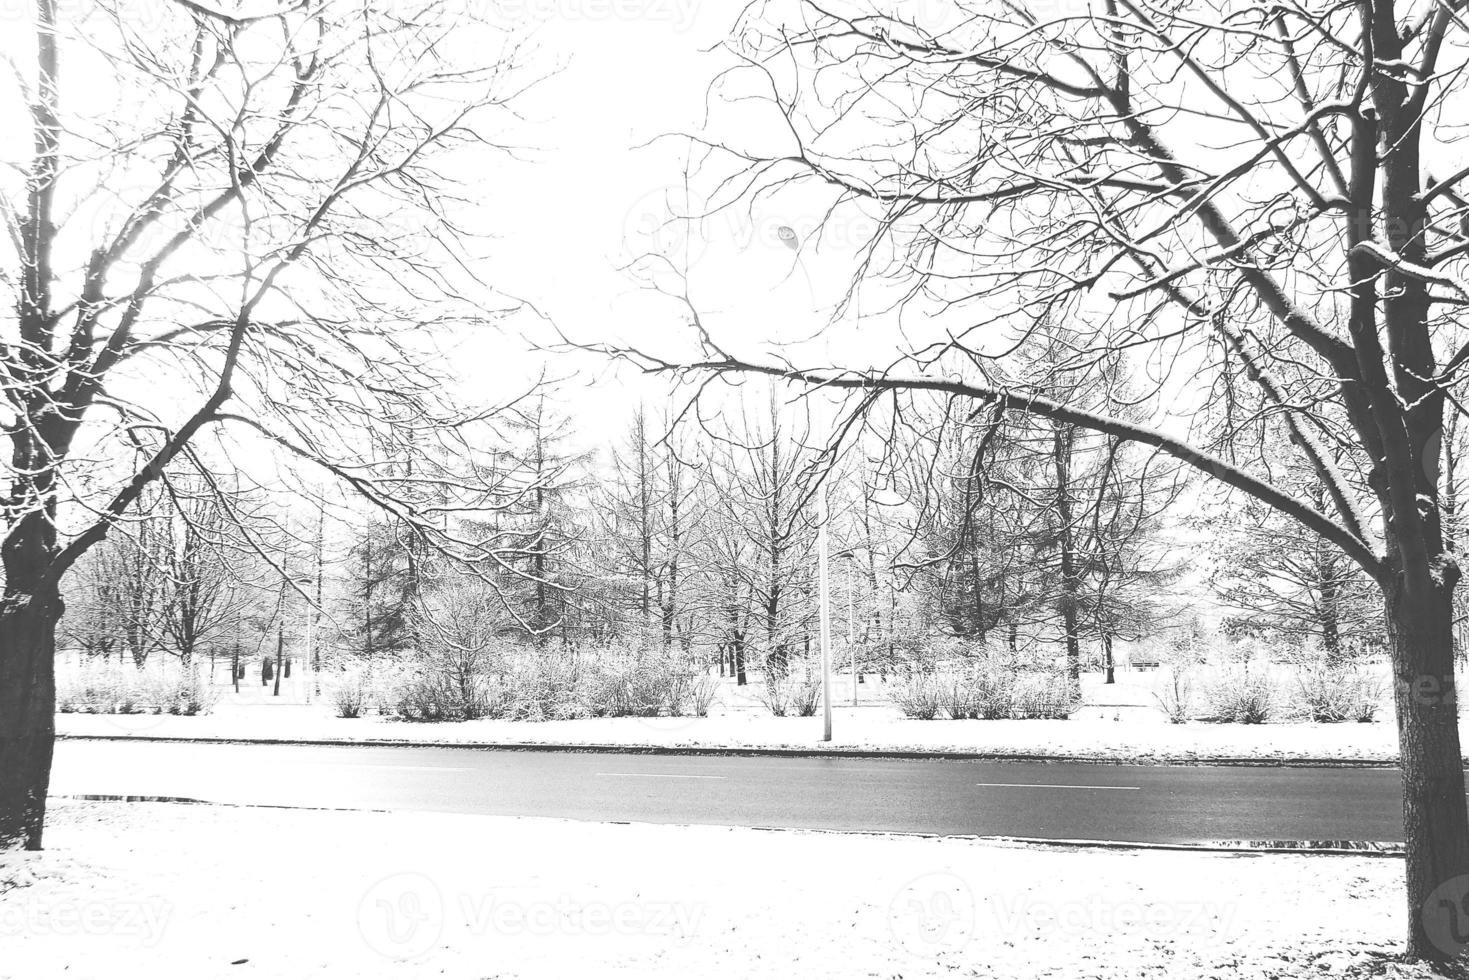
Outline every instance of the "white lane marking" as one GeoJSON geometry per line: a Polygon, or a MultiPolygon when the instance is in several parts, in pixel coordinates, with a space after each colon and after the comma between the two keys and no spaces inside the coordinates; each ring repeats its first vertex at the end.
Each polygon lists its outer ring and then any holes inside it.
{"type": "Polygon", "coordinates": [[[1137,786],[1084,785],[1062,784],[1035,784],[1013,783],[976,783],[975,786],[986,787],[1019,788],[1067,789],[1090,790],[1140,790],[1137,786]]]}
{"type": "Polygon", "coordinates": [[[293,764],[299,768],[347,770],[355,769],[360,770],[392,770],[446,772],[468,772],[473,770],[468,768],[452,767],[400,765],[388,764],[384,765],[365,763],[330,764],[323,766],[307,763],[298,763],[293,764]]]}
{"type": "Polygon", "coordinates": [[[635,777],[658,778],[723,780],[727,777],[716,775],[682,774],[631,772],[598,772],[594,774],[603,777],[635,777]]]}

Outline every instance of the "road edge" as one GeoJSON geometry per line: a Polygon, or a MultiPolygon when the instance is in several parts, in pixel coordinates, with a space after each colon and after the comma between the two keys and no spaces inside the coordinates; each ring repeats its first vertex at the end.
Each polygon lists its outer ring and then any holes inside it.
{"type": "MultiPolygon", "coordinates": [[[[650,824],[640,821],[614,820],[600,822],[610,825],[695,827],[700,826],[728,826],[732,828],[769,833],[802,834],[965,841],[994,846],[1026,848],[1065,848],[1089,850],[1164,851],[1242,855],[1322,855],[1391,858],[1404,857],[1405,851],[1401,842],[1340,840],[1326,841],[1275,841],[1225,840],[1170,843],[1089,839],[1027,837],[1010,835],[946,834],[902,831],[859,830],[751,825],[650,824]]],[[[405,813],[392,808],[366,808],[247,803],[170,796],[76,793],[51,795],[47,798],[88,803],[133,803],[341,813],[405,813]]],[[[511,815],[495,815],[510,820],[556,820],[580,822],[572,818],[511,815]]]]}
{"type": "Polygon", "coordinates": [[[143,734],[86,734],[56,733],[57,740],[246,744],[348,747],[434,748],[497,751],[702,756],[891,759],[929,759],[939,761],[973,761],[1113,765],[1204,766],[1270,768],[1397,768],[1397,759],[1161,755],[1101,755],[912,749],[847,746],[728,746],[672,745],[649,743],[453,742],[405,739],[339,739],[319,738],[155,735],[143,734]]]}

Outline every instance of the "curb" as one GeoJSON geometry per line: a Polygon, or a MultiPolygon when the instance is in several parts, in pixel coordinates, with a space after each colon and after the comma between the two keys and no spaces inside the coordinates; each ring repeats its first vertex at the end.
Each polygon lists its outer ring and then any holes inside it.
{"type": "Polygon", "coordinates": [[[449,742],[403,739],[335,739],[317,738],[149,735],[145,734],[83,735],[56,733],[57,740],[245,744],[353,747],[439,748],[485,751],[546,752],[702,756],[882,759],[1158,766],[1204,766],[1270,768],[1396,768],[1397,760],[1296,757],[1278,758],[1216,756],[1119,756],[979,751],[869,748],[865,747],[733,746],[672,745],[645,743],[449,742]]]}
{"type": "MultiPolygon", "coordinates": [[[[1169,843],[1075,839],[1059,839],[995,835],[945,834],[900,831],[856,830],[767,826],[735,827],[761,832],[968,841],[995,846],[1095,850],[1192,852],[1198,853],[1316,855],[1401,858],[1405,852],[1402,843],[1373,841],[1216,841],[1169,843]]],[[[263,804],[213,801],[188,797],[108,794],[57,794],[48,798],[88,802],[155,803],[179,805],[326,812],[395,813],[392,809],[263,804]]],[[[667,826],[662,824],[651,825],[638,821],[606,821],[611,825],[667,826]]],[[[511,816],[505,819],[570,819],[556,817],[542,818],[511,816]]],[[[678,824],[684,827],[725,825],[678,824]]]]}

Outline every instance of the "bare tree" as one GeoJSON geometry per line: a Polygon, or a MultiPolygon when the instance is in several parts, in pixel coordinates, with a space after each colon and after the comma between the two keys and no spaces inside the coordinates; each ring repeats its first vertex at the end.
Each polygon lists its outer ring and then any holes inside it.
{"type": "Polygon", "coordinates": [[[96,552],[96,574],[106,582],[101,595],[110,602],[106,607],[122,653],[138,668],[142,668],[163,637],[165,626],[164,608],[167,600],[167,538],[163,528],[167,517],[155,503],[144,510],[141,519],[121,529],[96,552]]]}
{"type": "MultiPolygon", "coordinates": [[[[474,542],[450,540],[415,508],[400,458],[365,460],[365,431],[373,431],[390,456],[429,455],[436,445],[473,446],[483,415],[463,412],[447,400],[448,383],[425,367],[429,332],[491,317],[497,304],[463,269],[460,246],[471,231],[448,220],[443,205],[455,197],[445,151],[487,145],[509,98],[514,60],[467,4],[429,2],[387,9],[327,0],[283,4],[248,15],[193,2],[152,5],[144,19],[128,4],[103,3],[76,8],[39,0],[13,100],[28,108],[30,145],[10,144],[0,204],[8,232],[3,278],[16,289],[12,313],[0,323],[7,484],[0,510],[4,574],[0,626],[0,848],[41,847],[53,739],[55,635],[64,573],[115,528],[203,431],[251,441],[308,461],[449,548],[494,559],[474,542]]],[[[482,488],[443,472],[424,474],[452,488],[454,506],[472,509],[486,501],[482,488]]]]}
{"type": "Polygon", "coordinates": [[[694,574],[688,560],[700,522],[691,500],[698,488],[692,464],[682,455],[680,436],[666,425],[651,425],[646,410],[639,405],[621,443],[613,449],[610,478],[602,495],[606,504],[600,518],[624,589],[630,593],[621,601],[636,615],[640,630],[647,636],[659,631],[665,649],[672,647],[676,633],[686,645],[691,639],[680,627],[680,617],[689,614],[684,602],[694,574]]]}
{"type": "MultiPolygon", "coordinates": [[[[1308,640],[1318,641],[1327,665],[1340,665],[1350,649],[1359,650],[1382,638],[1381,602],[1370,578],[1334,544],[1254,501],[1250,501],[1232,508],[1206,525],[1214,529],[1216,563],[1209,579],[1220,599],[1233,611],[1224,624],[1229,630],[1273,636],[1297,646],[1308,640]]],[[[1321,498],[1320,483],[1311,478],[1301,496],[1321,498]]]]}
{"type": "Polygon", "coordinates": [[[240,526],[251,521],[244,498],[232,488],[209,488],[200,480],[169,480],[162,515],[164,539],[161,554],[162,599],[160,612],[162,636],[185,668],[192,664],[195,656],[227,636],[243,600],[242,591],[249,587],[254,556],[240,536],[240,526]]]}
{"type": "Polygon", "coordinates": [[[714,317],[697,325],[703,356],[642,358],[649,370],[753,371],[855,394],[862,409],[885,394],[939,391],[1154,447],[1302,523],[1351,556],[1381,588],[1391,642],[1405,808],[1408,954],[1443,961],[1464,948],[1448,923],[1469,898],[1469,833],[1453,671],[1453,596],[1461,571],[1444,535],[1440,472],[1443,424],[1469,358],[1462,327],[1469,253],[1469,170],[1440,149],[1463,119],[1467,22],[1461,0],[1180,4],[1102,0],[1042,17],[1023,4],[950,2],[918,19],[810,2],[756,4],[734,44],[748,68],[726,91],[767,91],[779,149],[711,146],[711,160],[732,160],[743,172],[717,187],[768,189],[811,183],[829,216],[856,209],[877,219],[880,235],[858,254],[858,277],[909,313],[897,354],[845,364],[732,351],[714,317]],[[1249,388],[1290,433],[1290,450],[1326,487],[1324,509],[1272,483],[1240,426],[1216,415],[1190,433],[1186,420],[1207,407],[1193,378],[1214,380],[1213,392],[1249,388]],[[1056,381],[1118,351],[1153,366],[1154,389],[1135,393],[1149,424],[1075,404],[1056,381]],[[1041,322],[1062,324],[1068,341],[1056,364],[1024,367],[1007,355],[1041,322]]]}
{"type": "Polygon", "coordinates": [[[743,654],[748,634],[739,626],[753,622],[762,634],[765,666],[776,673],[785,671],[793,655],[792,644],[807,633],[814,609],[802,599],[811,591],[814,526],[808,507],[811,454],[802,450],[802,439],[791,432],[794,426],[772,387],[757,419],[746,417],[713,435],[723,444],[713,492],[723,511],[718,518],[726,541],[722,552],[726,602],[748,601],[753,608],[727,620],[736,652],[743,654]]]}

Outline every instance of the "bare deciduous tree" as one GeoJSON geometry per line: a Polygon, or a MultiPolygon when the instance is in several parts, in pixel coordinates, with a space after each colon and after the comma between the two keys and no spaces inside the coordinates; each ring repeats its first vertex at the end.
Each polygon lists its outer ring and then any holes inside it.
{"type": "Polygon", "coordinates": [[[911,18],[820,2],[773,1],[750,9],[735,47],[747,68],[723,82],[744,101],[759,89],[768,93],[779,148],[710,146],[710,160],[733,160],[740,173],[716,187],[786,192],[809,182],[828,216],[856,209],[877,219],[879,235],[858,254],[859,279],[906,313],[898,354],[839,364],[733,350],[712,316],[697,325],[702,354],[640,357],[654,371],[759,372],[836,391],[860,392],[862,408],[884,393],[937,392],[1010,408],[1158,449],[1299,522],[1355,560],[1380,587],[1391,645],[1404,788],[1409,955],[1443,961],[1464,948],[1448,922],[1469,900],[1469,833],[1452,655],[1453,596],[1461,571],[1444,535],[1440,463],[1445,411],[1454,410],[1469,354],[1462,318],[1469,301],[1469,167],[1444,147],[1463,120],[1467,29],[1463,0],[1163,4],[1140,0],[1099,0],[1038,15],[1027,4],[950,2],[911,18]],[[1273,484],[1239,422],[1205,412],[1210,390],[1252,389],[1289,434],[1289,450],[1325,487],[1324,507],[1273,484]],[[1148,424],[1074,404],[1058,381],[1118,351],[1151,367],[1155,387],[1135,395],[1148,424]],[[1044,322],[1064,325],[1067,344],[1051,365],[1018,365],[1007,354],[1044,322]]]}
{"type": "MultiPolygon", "coordinates": [[[[136,7],[107,1],[78,8],[37,0],[30,37],[16,55],[17,89],[5,96],[27,109],[31,140],[7,143],[0,207],[8,232],[2,275],[16,296],[0,326],[1,420],[9,446],[0,516],[4,572],[0,640],[0,848],[41,846],[54,731],[54,649],[64,573],[107,536],[202,432],[211,431],[306,460],[447,548],[493,558],[474,542],[451,540],[418,506],[401,458],[472,444],[481,415],[463,412],[446,398],[453,385],[426,367],[431,331],[491,317],[497,304],[462,267],[463,228],[445,215],[456,193],[451,150],[489,145],[514,89],[515,58],[468,4],[425,2],[387,8],[325,0],[283,4],[246,15],[189,2],[136,7]],[[365,458],[368,430],[387,448],[390,466],[365,458]]],[[[474,482],[425,466],[423,475],[447,491],[451,506],[474,509],[486,496],[474,482]]]]}

